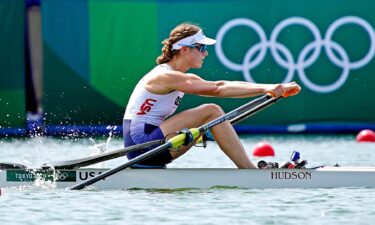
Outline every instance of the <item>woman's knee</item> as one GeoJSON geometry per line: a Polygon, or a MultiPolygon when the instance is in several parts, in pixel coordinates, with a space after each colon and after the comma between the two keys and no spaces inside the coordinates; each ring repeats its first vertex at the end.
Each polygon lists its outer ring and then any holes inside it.
{"type": "Polygon", "coordinates": [[[218,117],[224,115],[225,113],[220,106],[217,105],[212,103],[208,103],[210,104],[204,104],[200,106],[201,108],[202,113],[203,113],[210,117],[218,117]]]}

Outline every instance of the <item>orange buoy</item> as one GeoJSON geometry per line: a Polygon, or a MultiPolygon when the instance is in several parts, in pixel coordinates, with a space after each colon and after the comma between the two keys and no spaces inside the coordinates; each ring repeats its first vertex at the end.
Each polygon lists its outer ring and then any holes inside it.
{"type": "Polygon", "coordinates": [[[259,142],[255,147],[253,151],[253,156],[262,157],[274,156],[275,154],[273,147],[270,144],[266,142],[259,142]]]}
{"type": "Polygon", "coordinates": [[[371,130],[367,129],[360,131],[356,137],[357,142],[375,142],[375,132],[371,130]]]}

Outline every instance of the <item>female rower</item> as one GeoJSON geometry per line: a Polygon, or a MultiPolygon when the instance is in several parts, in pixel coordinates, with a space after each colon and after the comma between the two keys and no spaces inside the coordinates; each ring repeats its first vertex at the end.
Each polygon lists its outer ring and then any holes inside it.
{"type": "MultiPolygon", "coordinates": [[[[297,95],[301,89],[295,82],[283,84],[258,84],[239,81],[208,81],[195,74],[186,72],[191,68],[201,68],[204,60],[208,55],[207,46],[215,44],[215,40],[205,36],[200,27],[189,23],[183,23],[174,28],[170,33],[169,37],[163,41],[162,53],[156,60],[157,65],[138,82],[129,100],[125,113],[123,123],[124,147],[160,139],[170,139],[177,131],[187,128],[197,127],[223,115],[223,110],[216,104],[206,104],[172,115],[177,108],[184,94],[190,94],[206,96],[232,98],[245,98],[270,93],[275,97],[297,95]]],[[[230,122],[225,122],[211,128],[211,132],[220,148],[234,163],[239,168],[256,168],[250,160],[230,122]]],[[[171,149],[144,161],[133,167],[148,168],[163,168],[173,160],[179,157],[192,147],[193,143],[178,150],[171,149]]],[[[153,148],[126,154],[129,160],[153,148]]]]}

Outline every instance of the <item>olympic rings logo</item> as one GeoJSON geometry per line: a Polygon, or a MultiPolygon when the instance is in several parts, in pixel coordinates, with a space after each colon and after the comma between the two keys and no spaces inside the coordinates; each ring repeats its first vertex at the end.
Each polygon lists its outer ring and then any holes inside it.
{"type": "Polygon", "coordinates": [[[57,179],[55,180],[62,181],[63,181],[69,177],[67,176],[69,176],[67,172],[58,172],[56,173],[56,177],[57,179]]]}
{"type": "Polygon", "coordinates": [[[360,68],[368,64],[374,56],[375,52],[375,33],[373,27],[364,19],[354,16],[345,16],[334,21],[329,27],[323,39],[317,26],[306,18],[298,17],[291,17],[282,21],[276,26],[272,32],[269,41],[267,38],[265,32],[259,24],[252,20],[245,18],[237,18],[229,21],[222,26],[216,36],[217,43],[215,47],[216,53],[221,63],[231,70],[238,71],[242,71],[245,79],[250,82],[255,82],[252,77],[250,70],[258,66],[264,58],[269,48],[273,58],[281,66],[289,71],[282,83],[286,83],[291,81],[296,70],[299,77],[305,86],[314,91],[322,93],[327,93],[332,92],[338,89],[344,84],[348,77],[351,70],[360,68]],[[361,59],[357,61],[351,62],[349,58],[348,54],[344,48],[336,42],[332,40],[332,36],[338,28],[347,24],[355,24],[361,27],[368,33],[370,40],[370,46],[366,55],[361,59]],[[225,56],[222,47],[222,43],[225,35],[233,28],[238,26],[244,26],[254,30],[258,35],[260,42],[252,46],[246,53],[241,64],[234,63],[225,56]],[[328,85],[320,85],[313,82],[306,76],[305,69],[313,64],[319,58],[322,48],[324,48],[329,60],[342,69],[342,72],[338,80],[328,85]],[[303,26],[310,30],[313,35],[315,40],[306,45],[301,51],[298,56],[297,61],[295,61],[292,54],[288,48],[277,40],[280,33],[283,29],[292,25],[298,25],[303,26]],[[279,53],[281,52],[285,56],[285,60],[279,53]],[[334,52],[338,54],[338,58],[334,52]]]}

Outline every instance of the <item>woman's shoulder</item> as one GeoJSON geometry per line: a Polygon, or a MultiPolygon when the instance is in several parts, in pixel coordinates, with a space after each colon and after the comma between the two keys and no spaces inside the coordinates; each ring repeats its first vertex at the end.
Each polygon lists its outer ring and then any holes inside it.
{"type": "Polygon", "coordinates": [[[161,64],[157,65],[149,71],[146,75],[147,76],[155,76],[167,73],[171,71],[174,71],[166,64],[161,64]]]}
{"type": "Polygon", "coordinates": [[[160,64],[155,66],[151,71],[161,72],[165,72],[174,71],[172,68],[172,67],[165,63],[166,64],[160,64]]]}
{"type": "Polygon", "coordinates": [[[156,66],[147,74],[145,75],[148,77],[166,77],[166,78],[178,76],[179,78],[181,75],[185,75],[186,74],[172,69],[168,64],[161,64],[156,66]]]}

